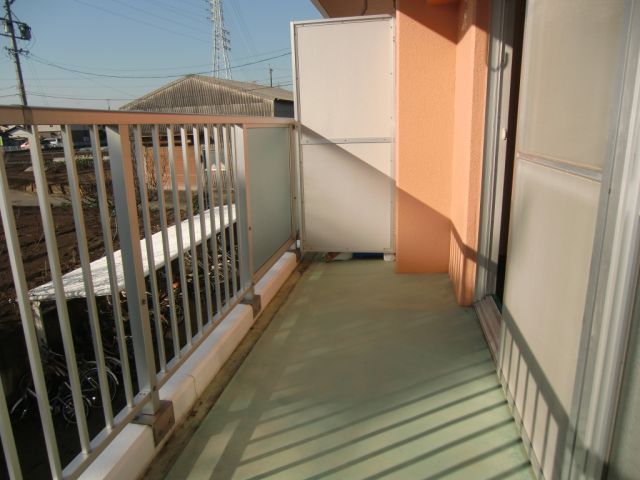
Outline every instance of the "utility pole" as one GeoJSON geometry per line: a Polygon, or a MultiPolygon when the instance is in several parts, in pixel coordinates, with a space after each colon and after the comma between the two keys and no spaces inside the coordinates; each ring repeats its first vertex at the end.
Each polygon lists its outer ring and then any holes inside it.
{"type": "MultiPolygon", "coordinates": [[[[19,55],[23,51],[18,48],[13,19],[12,18],[11,5],[14,0],[5,0],[5,16],[4,21],[6,33],[1,35],[10,37],[12,42],[12,48],[6,47],[7,51],[12,54],[15,66],[18,83],[18,87],[21,99],[22,105],[27,107],[27,100],[19,55]]],[[[20,31],[19,39],[24,40],[28,40],[31,38],[30,27],[26,24],[20,22],[16,22],[20,31]]]]}
{"type": "Polygon", "coordinates": [[[269,63],[269,71],[270,83],[270,87],[273,87],[273,69],[269,63]]]}

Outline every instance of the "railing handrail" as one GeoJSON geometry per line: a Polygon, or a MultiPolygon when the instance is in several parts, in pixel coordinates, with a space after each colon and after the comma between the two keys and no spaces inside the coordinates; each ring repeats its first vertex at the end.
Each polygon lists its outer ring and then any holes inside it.
{"type": "Polygon", "coordinates": [[[289,125],[296,125],[294,118],[233,115],[211,115],[176,113],[165,113],[136,111],[104,110],[42,107],[0,106],[0,124],[33,125],[51,125],[55,124],[76,125],[94,124],[105,125],[158,124],[234,124],[242,125],[249,124],[289,125]]]}

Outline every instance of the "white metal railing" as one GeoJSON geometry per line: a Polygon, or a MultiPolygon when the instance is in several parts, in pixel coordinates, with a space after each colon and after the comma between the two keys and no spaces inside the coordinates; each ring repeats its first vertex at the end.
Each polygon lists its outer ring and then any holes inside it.
{"type": "Polygon", "coordinates": [[[297,236],[293,208],[285,213],[291,217],[290,228],[281,229],[271,240],[272,259],[253,268],[253,245],[262,239],[253,236],[251,201],[265,203],[272,201],[251,183],[249,165],[261,152],[248,149],[248,128],[269,127],[286,130],[289,173],[285,194],[293,207],[293,164],[294,120],[285,119],[4,107],[0,109],[0,124],[20,124],[29,130],[31,165],[51,281],[35,286],[25,269],[6,162],[7,152],[0,151],[0,210],[17,303],[31,372],[7,401],[7,386],[0,382],[0,432],[7,470],[12,478],[30,477],[27,463],[35,445],[17,445],[13,434],[19,414],[30,415],[29,405],[36,404],[52,478],[76,478],[122,428],[141,414],[155,414],[160,407],[159,389],[234,306],[253,294],[253,285],[258,277],[297,236]],[[78,264],[65,275],[59,251],[67,249],[56,232],[56,217],[51,205],[50,161],[46,161],[40,143],[38,125],[61,124],[69,215],[73,217],[78,264]],[[71,125],[86,125],[91,139],[91,165],[79,172],[71,125]],[[58,442],[71,431],[79,449],[73,458],[62,457],[58,442]],[[95,197],[88,199],[82,191],[91,175],[95,178],[95,197]],[[99,219],[98,231],[88,230],[85,220],[89,212],[99,219]],[[84,304],[82,314],[69,315],[71,300],[84,304]],[[76,427],[62,434],[57,414],[76,427]],[[86,415],[92,410],[101,411],[101,419],[89,421],[86,415]],[[80,332],[88,324],[91,342],[84,342],[80,332]],[[100,243],[105,254],[96,259],[96,243],[100,243]],[[251,199],[250,192],[264,197],[251,199]],[[106,139],[106,153],[100,145],[106,139]]]}

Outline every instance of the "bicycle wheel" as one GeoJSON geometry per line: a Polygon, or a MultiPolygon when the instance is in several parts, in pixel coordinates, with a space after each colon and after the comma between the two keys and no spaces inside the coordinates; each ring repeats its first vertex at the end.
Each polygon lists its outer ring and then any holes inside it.
{"type": "Polygon", "coordinates": [[[15,419],[19,421],[24,419],[28,414],[34,410],[34,399],[27,391],[13,404],[10,410],[10,416],[15,419]]]}
{"type": "MultiPolygon", "coordinates": [[[[80,384],[83,395],[88,397],[94,406],[102,406],[102,398],[100,392],[100,388],[99,375],[97,367],[89,367],[81,372],[80,377],[80,384]]],[[[106,376],[109,394],[112,401],[115,397],[119,382],[116,375],[107,366],[106,371],[106,376]]]]}
{"type": "MultiPolygon", "coordinates": [[[[68,424],[77,424],[77,418],[75,413],[75,409],[72,396],[71,395],[60,399],[61,405],[60,412],[64,420],[68,424]]],[[[90,400],[87,397],[83,396],[83,402],[85,417],[88,418],[90,414],[92,405],[90,400]]]]}

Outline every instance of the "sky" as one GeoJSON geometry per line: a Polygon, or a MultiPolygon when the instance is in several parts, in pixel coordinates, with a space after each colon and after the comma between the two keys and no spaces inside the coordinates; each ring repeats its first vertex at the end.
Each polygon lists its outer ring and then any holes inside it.
{"type": "MultiPolygon", "coordinates": [[[[19,47],[30,53],[20,56],[29,106],[114,109],[188,73],[210,74],[212,67],[212,29],[207,0],[15,0],[11,8],[15,19],[31,25],[32,41],[19,41],[19,47]]],[[[269,84],[269,66],[273,67],[273,84],[291,90],[290,21],[321,18],[310,0],[223,0],[224,17],[231,44],[230,61],[233,79],[269,84]]],[[[14,65],[5,47],[10,46],[10,38],[0,36],[0,104],[19,104],[14,65]]]]}

